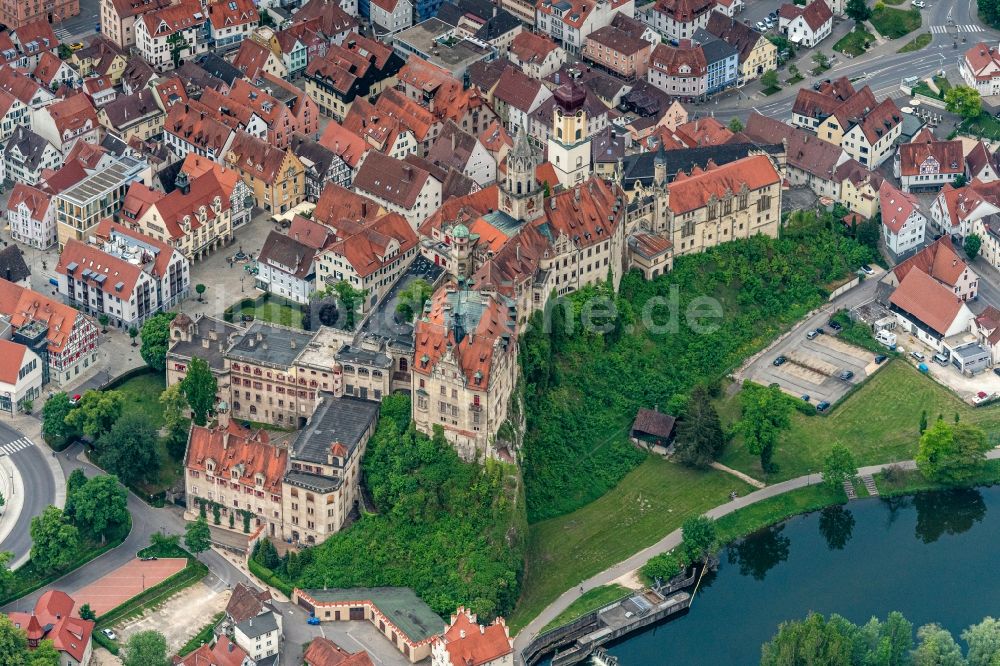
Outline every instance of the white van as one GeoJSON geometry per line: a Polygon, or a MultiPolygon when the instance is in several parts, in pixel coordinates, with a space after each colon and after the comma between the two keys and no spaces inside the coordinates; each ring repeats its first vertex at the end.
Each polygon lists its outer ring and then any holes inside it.
{"type": "Polygon", "coordinates": [[[896,348],[896,334],[884,329],[878,331],[875,336],[876,341],[891,349],[896,348]]]}

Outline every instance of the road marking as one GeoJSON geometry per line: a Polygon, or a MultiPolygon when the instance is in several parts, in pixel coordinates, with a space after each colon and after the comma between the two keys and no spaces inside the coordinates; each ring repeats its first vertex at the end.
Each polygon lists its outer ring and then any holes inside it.
{"type": "Polygon", "coordinates": [[[54,35],[62,41],[66,41],[71,37],[71,33],[67,30],[63,28],[59,28],[54,30],[54,35]]]}
{"type": "MultiPolygon", "coordinates": [[[[955,32],[967,32],[972,33],[986,31],[982,26],[973,24],[967,24],[965,25],[960,25],[954,26],[955,32]]],[[[936,34],[947,34],[949,31],[949,26],[943,25],[938,25],[934,26],[930,26],[931,33],[936,34]]]]}
{"type": "Polygon", "coordinates": [[[7,455],[9,456],[21,450],[25,449],[34,445],[32,441],[27,437],[23,437],[0,446],[0,455],[7,455]]]}

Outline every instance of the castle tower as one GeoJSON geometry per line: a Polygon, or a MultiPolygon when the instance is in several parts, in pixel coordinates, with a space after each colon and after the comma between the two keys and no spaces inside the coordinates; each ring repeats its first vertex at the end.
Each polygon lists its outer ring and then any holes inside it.
{"type": "Polygon", "coordinates": [[[535,172],[538,161],[535,153],[527,139],[524,130],[520,128],[515,139],[514,144],[506,158],[506,175],[500,187],[498,209],[518,220],[532,221],[542,215],[542,193],[536,184],[535,172]]]}
{"type": "Polygon", "coordinates": [[[471,259],[471,236],[468,228],[463,224],[459,223],[454,226],[451,232],[453,249],[453,253],[456,263],[456,274],[460,279],[471,275],[473,267],[471,259]]]}
{"type": "Polygon", "coordinates": [[[654,158],[654,186],[659,186],[665,184],[667,175],[666,170],[666,155],[661,141],[659,148],[655,157],[654,158]]]}
{"type": "Polygon", "coordinates": [[[569,188],[584,181],[590,173],[591,155],[591,143],[587,127],[587,115],[583,107],[586,100],[586,90],[578,84],[575,77],[569,82],[559,87],[554,94],[553,124],[552,131],[548,144],[548,159],[553,165],[563,188],[569,188]]]}

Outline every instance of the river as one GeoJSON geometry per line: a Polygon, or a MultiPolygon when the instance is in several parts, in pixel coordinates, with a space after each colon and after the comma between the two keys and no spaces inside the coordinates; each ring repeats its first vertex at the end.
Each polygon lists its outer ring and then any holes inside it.
{"type": "Polygon", "coordinates": [[[937,621],[957,637],[961,630],[988,615],[1000,616],[1000,487],[921,494],[892,500],[868,499],[798,517],[759,532],[723,550],[718,572],[705,578],[689,613],[610,646],[621,666],[758,664],[761,644],[769,639],[783,620],[804,617],[811,609],[825,614],[838,613],[859,625],[874,615],[883,618],[892,610],[899,610],[916,626],[937,621]]]}

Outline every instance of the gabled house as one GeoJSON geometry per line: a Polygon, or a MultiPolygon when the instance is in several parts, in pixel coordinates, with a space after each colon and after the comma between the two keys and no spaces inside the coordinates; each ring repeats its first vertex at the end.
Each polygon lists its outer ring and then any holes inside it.
{"type": "Polygon", "coordinates": [[[147,140],[162,134],[166,115],[156,102],[155,95],[152,90],[145,88],[133,94],[121,96],[98,111],[99,120],[106,130],[124,142],[129,143],[133,138],[147,140]]]}
{"type": "Polygon", "coordinates": [[[958,140],[946,141],[938,141],[929,129],[925,128],[916,135],[911,142],[900,145],[894,160],[894,175],[900,179],[903,192],[935,190],[967,173],[962,142],[958,140]]]}
{"type": "Polygon", "coordinates": [[[833,19],[833,13],[825,0],[814,0],[804,7],[794,4],[783,4],[778,11],[778,27],[780,32],[788,37],[789,41],[805,47],[813,47],[817,45],[832,33],[833,19]]]}
{"type": "Polygon", "coordinates": [[[735,48],[738,53],[739,67],[739,85],[743,85],[762,76],[767,71],[777,69],[777,47],[763,35],[748,25],[732,18],[720,11],[715,11],[711,14],[705,30],[723,40],[735,48]]]}
{"type": "Polygon", "coordinates": [[[173,4],[173,0],[100,0],[100,21],[101,29],[100,33],[121,49],[125,49],[136,44],[135,31],[136,22],[142,15],[168,7],[173,4]]]}
{"type": "Polygon", "coordinates": [[[978,293],[978,276],[956,252],[949,236],[943,236],[911,257],[900,263],[887,273],[883,280],[893,286],[901,285],[911,271],[917,270],[948,290],[952,295],[962,301],[974,300],[978,293]]]}
{"type": "Polygon", "coordinates": [[[839,199],[841,183],[837,176],[837,167],[848,159],[844,152],[840,147],[821,139],[802,129],[790,128],[780,121],[754,112],[749,118],[743,133],[752,140],[764,144],[775,144],[787,139],[786,158],[786,177],[790,184],[810,187],[818,196],[839,199]]]}
{"type": "Polygon", "coordinates": [[[698,29],[705,28],[715,5],[714,0],[658,0],[639,14],[641,18],[665,39],[674,41],[692,38],[698,29]]]}
{"type": "Polygon", "coordinates": [[[93,144],[99,143],[101,129],[96,110],[89,97],[81,92],[32,112],[32,127],[34,131],[54,145],[63,155],[67,155],[78,141],[93,144]]]}
{"type": "MultiPolygon", "coordinates": [[[[337,172],[335,179],[337,184],[345,188],[350,188],[357,170],[371,147],[362,137],[350,131],[335,121],[331,121],[325,128],[318,142],[322,146],[328,150],[346,166],[347,172],[337,172]]],[[[320,194],[324,191],[320,188],[320,194]]]]}
{"type": "Polygon", "coordinates": [[[566,62],[567,56],[566,52],[551,38],[528,31],[520,31],[514,38],[507,52],[507,56],[513,64],[529,77],[535,79],[543,79],[557,71],[566,62]]]}
{"type": "Polygon", "coordinates": [[[19,123],[5,145],[3,151],[3,173],[12,181],[34,186],[40,182],[43,171],[56,169],[63,163],[63,156],[54,145],[43,137],[19,123]]]}
{"type": "Polygon", "coordinates": [[[897,261],[913,252],[923,244],[927,220],[919,209],[919,203],[914,195],[898,190],[887,181],[883,180],[879,193],[883,240],[887,249],[897,261]]]}
{"type": "MultiPolygon", "coordinates": [[[[28,114],[28,108],[18,99],[10,93],[0,90],[0,141],[5,141],[14,135],[17,130],[26,126],[25,120],[28,114]]],[[[4,176],[1,171],[0,176],[4,176]]]]}
{"type": "Polygon", "coordinates": [[[51,90],[57,89],[63,85],[70,85],[79,79],[76,71],[66,62],[50,51],[46,51],[40,57],[37,65],[32,72],[32,77],[42,86],[51,90]]]}
{"type": "Polygon", "coordinates": [[[395,84],[397,74],[404,64],[403,60],[389,48],[379,42],[357,35],[348,40],[342,46],[330,45],[324,57],[311,60],[306,69],[306,92],[315,99],[320,111],[338,121],[343,121],[355,99],[373,97],[395,84]]]}
{"type": "Polygon", "coordinates": [[[995,155],[984,142],[979,140],[966,156],[965,160],[966,166],[966,178],[970,181],[974,179],[984,183],[992,182],[1000,178],[998,175],[995,155]]]}
{"type": "Polygon", "coordinates": [[[234,46],[247,37],[260,22],[260,16],[253,0],[217,0],[208,4],[206,8],[209,20],[209,37],[214,49],[223,49],[234,46]]]}
{"type": "Polygon", "coordinates": [[[248,80],[254,80],[260,77],[264,72],[283,78],[288,77],[288,71],[279,53],[251,38],[242,41],[232,63],[248,80]]]}
{"type": "Polygon", "coordinates": [[[528,130],[529,124],[528,120],[530,115],[552,96],[552,92],[540,81],[530,77],[519,69],[509,65],[504,71],[495,85],[488,93],[487,97],[499,118],[509,133],[516,134],[519,129],[528,130]]]}
{"type": "Polygon", "coordinates": [[[962,239],[969,235],[979,220],[1000,214],[1000,204],[993,183],[982,183],[974,180],[964,187],[956,188],[949,184],[945,184],[931,205],[931,216],[937,232],[946,235],[955,235],[962,239]]]}
{"type": "Polygon", "coordinates": [[[441,205],[441,185],[425,170],[406,162],[389,157],[373,151],[366,158],[354,179],[353,186],[356,191],[374,200],[389,210],[402,214],[414,229],[435,210],[441,205]]]}
{"type": "Polygon", "coordinates": [[[959,71],[966,84],[974,88],[983,96],[1000,94],[1000,49],[995,45],[980,42],[967,50],[959,64],[959,71]]]}
{"type": "Polygon", "coordinates": [[[889,298],[890,308],[896,316],[901,329],[913,336],[932,349],[939,352],[943,347],[944,340],[950,336],[969,330],[974,315],[965,302],[936,280],[919,268],[915,267],[906,274],[889,298]]]}
{"type": "Polygon", "coordinates": [[[22,182],[16,182],[7,203],[6,216],[13,239],[41,250],[47,249],[56,243],[56,227],[54,211],[49,194],[22,182]]]}
{"type": "Polygon", "coordinates": [[[839,185],[839,195],[835,198],[854,212],[866,219],[872,218],[879,209],[879,190],[884,179],[877,171],[872,172],[855,160],[851,159],[839,164],[835,172],[835,179],[839,185]]]}
{"type": "Polygon", "coordinates": [[[431,666],[507,666],[513,662],[513,640],[503,618],[497,618],[492,624],[480,625],[476,615],[464,607],[459,607],[452,616],[442,635],[435,640],[431,648],[431,666]]]}
{"type": "Polygon", "coordinates": [[[163,126],[165,143],[178,158],[182,158],[191,152],[221,163],[224,154],[234,137],[235,131],[215,117],[215,112],[194,99],[169,106],[163,126]]]}
{"type": "Polygon", "coordinates": [[[157,71],[162,72],[187,59],[208,50],[209,40],[208,20],[205,16],[200,2],[193,0],[184,0],[177,4],[142,15],[135,23],[135,47],[145,60],[157,71]]]}
{"type": "Polygon", "coordinates": [[[90,662],[93,652],[92,638],[95,627],[95,622],[81,619],[75,602],[67,593],[57,590],[49,590],[40,597],[31,612],[10,612],[9,617],[13,625],[26,633],[29,652],[38,647],[42,640],[51,640],[60,657],[59,664],[69,666],[85,666],[90,662]]]}
{"type": "Polygon", "coordinates": [[[449,121],[444,124],[441,133],[425,158],[432,163],[445,168],[452,167],[473,180],[482,187],[495,181],[497,177],[497,163],[483,144],[473,135],[462,131],[455,123],[449,121]]]}
{"type": "Polygon", "coordinates": [[[27,69],[33,69],[38,63],[42,55],[47,52],[54,52],[58,49],[60,42],[51,25],[51,20],[39,19],[19,25],[9,32],[14,43],[22,54],[27,57],[27,69]]]}
{"type": "Polygon", "coordinates": [[[227,168],[235,170],[251,189],[257,206],[275,215],[286,212],[303,201],[306,195],[305,178],[305,169],[302,162],[289,148],[281,149],[243,131],[238,131],[224,154],[224,162],[227,168]]]}

